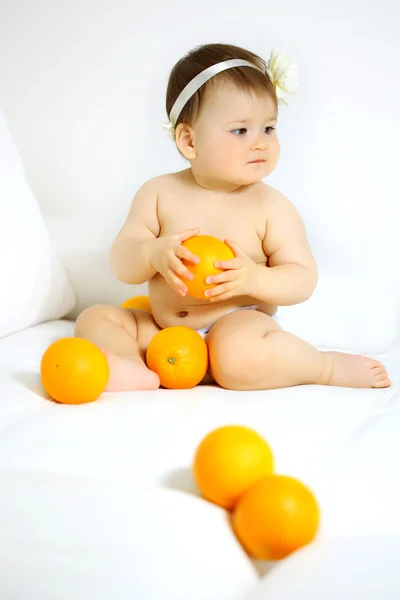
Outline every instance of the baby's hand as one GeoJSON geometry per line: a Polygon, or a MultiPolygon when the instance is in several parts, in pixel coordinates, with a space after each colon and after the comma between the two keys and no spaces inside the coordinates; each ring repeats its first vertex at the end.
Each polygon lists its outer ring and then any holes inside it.
{"type": "Polygon", "coordinates": [[[150,265],[154,268],[163,276],[172,289],[173,289],[182,296],[186,296],[187,288],[177,274],[192,281],[193,275],[183,264],[180,259],[184,259],[195,264],[199,263],[200,259],[181,244],[188,239],[197,235],[200,231],[199,227],[194,229],[186,230],[180,233],[169,236],[158,238],[155,241],[153,254],[150,258],[150,265]]]}
{"type": "Polygon", "coordinates": [[[235,258],[224,261],[217,261],[214,266],[225,271],[224,272],[206,278],[206,284],[218,284],[213,288],[206,291],[205,296],[209,298],[211,302],[216,302],[238,296],[247,295],[252,295],[251,293],[254,288],[258,265],[234,242],[224,239],[225,242],[235,254],[235,258]]]}

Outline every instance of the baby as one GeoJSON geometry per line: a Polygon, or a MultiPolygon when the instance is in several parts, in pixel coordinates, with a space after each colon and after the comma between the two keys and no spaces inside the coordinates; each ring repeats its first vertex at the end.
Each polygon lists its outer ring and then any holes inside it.
{"type": "Polygon", "coordinates": [[[126,220],[111,248],[110,264],[117,278],[129,284],[139,284],[147,281],[152,312],[102,305],[87,308],[77,318],[75,335],[90,340],[104,352],[111,368],[107,391],[158,389],[160,382],[157,374],[146,367],[145,354],[151,339],[163,328],[180,324],[195,329],[205,338],[209,348],[210,370],[203,383],[214,383],[231,390],[260,390],[307,384],[316,384],[368,388],[383,388],[391,385],[386,369],[380,362],[363,356],[318,350],[280,327],[276,317],[277,307],[297,304],[309,299],[317,285],[318,271],[308,243],[304,225],[295,207],[284,195],[262,181],[276,166],[280,151],[276,129],[278,101],[277,90],[265,61],[251,52],[236,46],[221,44],[209,44],[193,49],[175,65],[169,77],[166,105],[170,128],[179,152],[190,163],[190,167],[178,172],[158,176],[144,183],[137,192],[126,220]],[[221,238],[233,250],[235,258],[217,265],[223,271],[206,282],[216,284],[201,300],[188,296],[185,281],[193,277],[180,259],[195,263],[199,260],[181,244],[199,233],[221,238]]]}

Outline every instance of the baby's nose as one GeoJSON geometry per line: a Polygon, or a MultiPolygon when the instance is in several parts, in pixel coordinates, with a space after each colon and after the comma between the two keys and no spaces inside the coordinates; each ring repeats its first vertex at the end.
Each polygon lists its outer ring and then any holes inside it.
{"type": "Polygon", "coordinates": [[[266,134],[260,133],[256,138],[252,146],[252,149],[263,149],[267,148],[267,141],[265,135],[266,134]]]}
{"type": "Polygon", "coordinates": [[[261,139],[258,139],[252,146],[252,150],[264,150],[267,148],[267,144],[265,140],[261,139]]]}

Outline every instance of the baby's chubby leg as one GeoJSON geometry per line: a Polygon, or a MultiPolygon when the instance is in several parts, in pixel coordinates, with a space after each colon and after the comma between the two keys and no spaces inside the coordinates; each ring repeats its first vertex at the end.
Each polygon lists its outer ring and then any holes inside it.
{"type": "Polygon", "coordinates": [[[90,341],[100,348],[107,358],[110,369],[110,376],[106,391],[149,390],[158,388],[160,384],[158,375],[146,367],[145,360],[145,352],[151,340],[160,329],[154,321],[151,315],[144,311],[127,309],[115,306],[103,305],[94,305],[84,310],[77,319],[74,333],[76,337],[84,338],[90,341]]]}
{"type": "Polygon", "coordinates": [[[247,390],[273,389],[305,384],[315,384],[361,388],[378,388],[387,387],[391,385],[386,369],[380,362],[367,357],[337,352],[326,352],[320,351],[294,335],[285,331],[270,317],[258,311],[243,310],[225,315],[211,328],[207,336],[210,358],[211,374],[218,384],[228,389],[247,390]]]}

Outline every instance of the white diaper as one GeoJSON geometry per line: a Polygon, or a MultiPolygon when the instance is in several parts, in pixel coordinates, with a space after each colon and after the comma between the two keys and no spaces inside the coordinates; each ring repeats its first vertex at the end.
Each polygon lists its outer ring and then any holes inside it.
{"type": "MultiPolygon", "coordinates": [[[[196,330],[202,337],[204,339],[207,334],[211,328],[217,321],[215,321],[200,329],[196,330]]],[[[255,310],[257,309],[257,305],[248,305],[250,306],[245,306],[237,308],[232,309],[226,312],[224,316],[229,313],[238,311],[243,310],[255,310]]],[[[277,320],[277,315],[276,313],[271,317],[275,320],[277,320]]]]}

